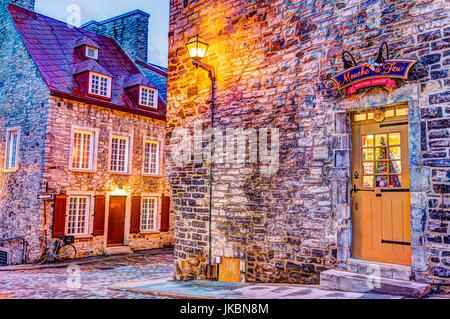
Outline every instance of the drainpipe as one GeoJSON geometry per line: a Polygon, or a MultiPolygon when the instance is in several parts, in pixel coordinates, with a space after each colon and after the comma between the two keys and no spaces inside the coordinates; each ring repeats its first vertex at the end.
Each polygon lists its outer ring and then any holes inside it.
{"type": "Polygon", "coordinates": [[[214,144],[215,138],[213,134],[215,126],[215,96],[216,94],[215,89],[216,80],[215,67],[204,63],[198,60],[191,61],[196,68],[201,68],[207,71],[212,84],[211,97],[211,139],[210,166],[210,186],[209,191],[210,195],[209,202],[209,238],[208,242],[209,250],[209,265],[212,266],[212,208],[213,204],[212,197],[213,190],[214,168],[214,161],[213,163],[214,155],[214,144]]]}

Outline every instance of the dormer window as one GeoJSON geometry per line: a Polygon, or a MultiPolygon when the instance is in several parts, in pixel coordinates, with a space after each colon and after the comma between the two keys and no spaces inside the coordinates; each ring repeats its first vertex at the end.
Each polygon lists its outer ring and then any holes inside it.
{"type": "Polygon", "coordinates": [[[148,87],[140,85],[140,94],[139,103],[141,106],[153,108],[157,109],[158,105],[158,90],[148,87]]]}
{"type": "Polygon", "coordinates": [[[86,46],[86,50],[85,53],[86,57],[97,60],[98,58],[98,49],[90,46],[86,46]]]}
{"type": "Polygon", "coordinates": [[[89,95],[91,95],[104,98],[111,98],[112,80],[112,78],[98,73],[90,72],[89,77],[89,95]]]}

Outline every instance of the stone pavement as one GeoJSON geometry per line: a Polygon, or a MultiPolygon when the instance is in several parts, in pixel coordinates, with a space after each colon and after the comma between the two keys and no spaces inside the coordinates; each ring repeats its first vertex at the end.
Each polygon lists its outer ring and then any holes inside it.
{"type": "Polygon", "coordinates": [[[148,299],[163,298],[151,295],[111,290],[110,286],[118,282],[127,282],[149,280],[171,276],[174,272],[174,259],[172,250],[165,250],[142,252],[135,255],[108,257],[100,257],[79,261],[80,265],[75,266],[45,265],[52,268],[28,267],[28,269],[19,269],[7,271],[0,271],[0,299],[148,299]]]}
{"type": "Polygon", "coordinates": [[[288,285],[278,284],[253,284],[231,283],[201,281],[183,282],[176,282],[169,277],[156,280],[138,282],[127,284],[116,284],[110,288],[119,291],[170,297],[174,298],[195,299],[402,299],[402,296],[396,296],[365,293],[338,292],[322,290],[315,286],[288,285]]]}

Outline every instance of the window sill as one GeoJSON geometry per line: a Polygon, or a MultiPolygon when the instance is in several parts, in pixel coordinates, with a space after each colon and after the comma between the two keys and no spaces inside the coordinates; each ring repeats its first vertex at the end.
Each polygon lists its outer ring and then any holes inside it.
{"type": "Polygon", "coordinates": [[[145,235],[158,235],[162,232],[156,231],[141,231],[140,234],[145,235]]]}
{"type": "Polygon", "coordinates": [[[161,174],[142,174],[143,177],[147,177],[160,178],[165,177],[161,174]]]}
{"type": "Polygon", "coordinates": [[[109,174],[112,175],[116,175],[127,176],[131,176],[132,174],[128,172],[120,172],[110,171],[109,174]]]}
{"type": "Polygon", "coordinates": [[[90,173],[90,174],[98,172],[95,170],[90,170],[76,169],[70,168],[69,170],[70,172],[79,173],[90,173]]]}
{"type": "Polygon", "coordinates": [[[2,171],[4,172],[2,173],[15,173],[19,170],[17,169],[6,169],[2,171]]]}

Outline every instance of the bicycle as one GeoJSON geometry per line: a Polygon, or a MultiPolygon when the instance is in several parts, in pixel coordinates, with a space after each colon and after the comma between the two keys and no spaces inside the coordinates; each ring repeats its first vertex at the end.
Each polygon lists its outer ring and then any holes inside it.
{"type": "Polygon", "coordinates": [[[43,235],[38,240],[42,243],[34,246],[28,250],[26,257],[26,261],[31,264],[43,264],[48,261],[51,262],[72,262],[76,258],[77,252],[75,246],[71,244],[74,242],[74,238],[71,236],[59,236],[57,240],[52,241],[48,241],[43,235]]]}

